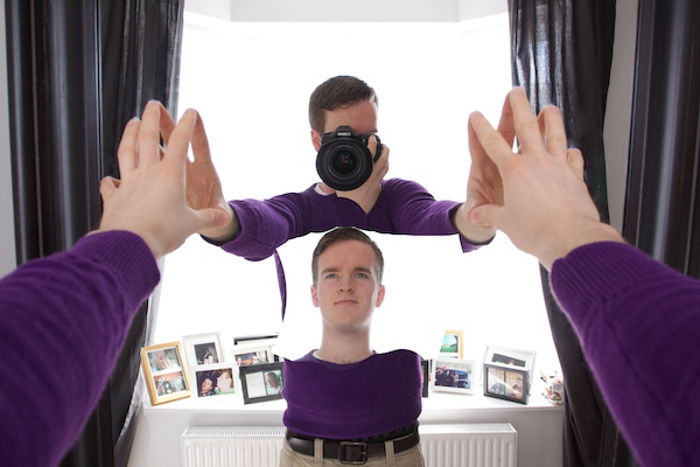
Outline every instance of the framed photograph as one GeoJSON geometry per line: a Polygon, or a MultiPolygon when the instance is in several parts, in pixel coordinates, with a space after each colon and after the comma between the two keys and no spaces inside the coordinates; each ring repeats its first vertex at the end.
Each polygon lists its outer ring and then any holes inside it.
{"type": "Polygon", "coordinates": [[[527,404],[529,389],[529,382],[528,371],[497,365],[493,365],[486,363],[484,365],[484,395],[516,402],[523,404],[527,404]]]}
{"type": "Polygon", "coordinates": [[[240,345],[234,347],[232,350],[232,356],[233,360],[237,365],[240,368],[252,365],[270,363],[274,362],[272,351],[270,345],[240,345]]]}
{"type": "Polygon", "coordinates": [[[272,352],[273,347],[276,343],[278,338],[278,334],[271,334],[267,335],[259,335],[239,336],[233,338],[234,346],[249,346],[270,347],[270,362],[277,362],[281,360],[277,355],[272,352]]]}
{"type": "Polygon", "coordinates": [[[179,342],[164,343],[141,348],[141,360],[144,376],[152,406],[191,396],[191,387],[185,369],[181,346],[179,342]]]}
{"type": "Polygon", "coordinates": [[[534,367],[536,355],[535,351],[492,346],[488,346],[485,353],[484,364],[503,366],[508,368],[519,369],[528,372],[528,384],[533,384],[531,379],[534,367]]]}
{"type": "Polygon", "coordinates": [[[474,374],[475,362],[472,360],[466,360],[447,357],[435,359],[433,363],[432,388],[435,391],[455,392],[459,393],[472,394],[474,385],[474,374]]]}
{"type": "Polygon", "coordinates": [[[223,355],[221,351],[219,332],[214,333],[209,333],[183,336],[182,340],[185,351],[186,358],[189,365],[190,366],[216,364],[224,361],[223,355]]]}
{"type": "Polygon", "coordinates": [[[422,397],[425,398],[429,397],[429,388],[431,379],[432,371],[432,360],[421,359],[422,381],[422,397]]]}
{"type": "Polygon", "coordinates": [[[191,379],[195,385],[193,392],[196,397],[206,397],[230,394],[235,393],[236,388],[235,377],[237,370],[234,364],[228,363],[217,363],[219,364],[202,365],[191,367],[191,379]]]}
{"type": "Polygon", "coordinates": [[[283,365],[282,361],[270,363],[251,365],[240,368],[240,375],[244,404],[248,404],[262,402],[272,400],[282,399],[282,391],[284,386],[283,365]]]}
{"type": "Polygon", "coordinates": [[[459,330],[446,330],[441,344],[440,353],[440,357],[449,357],[462,359],[464,350],[463,331],[459,330]]]}

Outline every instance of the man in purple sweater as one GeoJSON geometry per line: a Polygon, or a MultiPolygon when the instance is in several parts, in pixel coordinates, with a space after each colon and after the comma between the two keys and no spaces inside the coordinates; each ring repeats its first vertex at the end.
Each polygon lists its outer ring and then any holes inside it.
{"type": "Polygon", "coordinates": [[[313,253],[311,294],[314,305],[320,309],[323,329],[321,346],[297,361],[285,361],[285,382],[284,395],[288,405],[283,420],[288,429],[280,463],[281,467],[322,465],[340,465],[344,463],[362,463],[369,466],[421,467],[423,463],[418,443],[417,418],[421,411],[421,376],[420,357],[412,351],[400,350],[378,354],[370,347],[370,329],[373,312],[384,301],[385,289],[382,284],[383,256],[376,244],[360,230],[346,227],[333,230],[322,237],[313,253]]]}
{"type": "Polygon", "coordinates": [[[99,229],[80,240],[68,251],[26,263],[0,281],[0,435],[0,466],[43,467],[56,465],[74,442],[103,391],[123,343],[134,313],[161,278],[155,259],[179,247],[189,235],[199,230],[214,227],[228,221],[224,211],[216,209],[193,210],[186,205],[185,184],[188,144],[202,141],[203,128],[195,111],[188,110],[173,130],[166,151],[159,149],[160,104],[148,103],[141,120],[133,119],[126,126],[118,152],[121,181],[105,178],[100,187],[104,202],[104,211],[99,229]]]}
{"type": "Polygon", "coordinates": [[[550,282],[557,299],[576,331],[587,359],[616,421],[638,460],[646,467],[700,466],[697,447],[700,436],[700,406],[695,389],[700,375],[700,359],[696,355],[700,340],[700,282],[682,275],[624,243],[622,237],[609,225],[600,222],[598,213],[583,181],[583,158],[577,149],[569,149],[561,115],[556,107],[546,107],[536,119],[524,91],[518,88],[510,92],[506,101],[501,132],[495,131],[480,113],[471,114],[469,123],[472,170],[479,164],[482,170],[496,170],[501,176],[502,202],[480,206],[470,213],[473,222],[496,227],[506,233],[517,247],[534,255],[551,272],[550,282]],[[516,129],[521,146],[516,154],[500,134],[504,128],[516,129]]]}

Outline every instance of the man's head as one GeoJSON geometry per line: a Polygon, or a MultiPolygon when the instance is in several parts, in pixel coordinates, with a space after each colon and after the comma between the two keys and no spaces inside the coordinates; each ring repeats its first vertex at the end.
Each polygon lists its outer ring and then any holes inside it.
{"type": "Polygon", "coordinates": [[[333,131],[339,126],[344,125],[350,126],[357,133],[377,133],[377,97],[373,89],[360,79],[350,76],[336,76],[319,85],[312,93],[309,103],[309,117],[311,128],[312,143],[317,151],[320,147],[321,136],[325,133],[333,131]]]}
{"type": "Polygon", "coordinates": [[[383,270],[383,256],[376,244],[365,234],[358,229],[343,227],[329,232],[322,237],[313,253],[312,264],[313,284],[311,288],[313,304],[320,308],[325,325],[338,326],[347,329],[365,328],[369,326],[374,308],[381,305],[385,291],[381,281],[383,270]]]}

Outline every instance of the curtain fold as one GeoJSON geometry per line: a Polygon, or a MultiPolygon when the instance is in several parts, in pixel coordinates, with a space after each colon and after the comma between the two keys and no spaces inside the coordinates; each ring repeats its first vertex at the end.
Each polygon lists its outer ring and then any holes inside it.
{"type": "MultiPolygon", "coordinates": [[[[97,227],[101,213],[98,181],[105,175],[119,176],[115,150],[124,124],[141,110],[149,99],[159,99],[174,113],[177,94],[184,0],[82,0],[70,1],[6,0],[8,64],[8,87],[16,246],[18,264],[68,248],[85,233],[97,227]]],[[[112,377],[97,407],[73,449],[62,462],[63,467],[126,466],[134,430],[133,416],[137,413],[141,398],[134,394],[139,372],[139,349],[146,342],[151,316],[144,305],[135,319],[112,377]]]]}
{"type": "Polygon", "coordinates": [[[637,36],[637,55],[633,99],[627,191],[623,224],[623,235],[627,241],[678,271],[691,277],[700,278],[700,82],[697,77],[700,72],[700,4],[695,0],[679,0],[672,2],[661,2],[654,0],[640,0],[637,36]]]}
{"type": "MultiPolygon", "coordinates": [[[[608,0],[585,1],[565,0],[509,0],[513,83],[525,89],[536,113],[551,103],[562,110],[570,146],[580,148],[585,158],[585,179],[591,195],[604,221],[608,220],[605,160],[602,134],[610,72],[615,19],[615,2],[608,0]]],[[[619,434],[584,358],[575,333],[551,294],[548,273],[541,269],[543,291],[553,338],[563,372],[566,392],[563,450],[563,464],[569,466],[599,466],[628,465],[631,461],[629,451],[619,434]]]]}

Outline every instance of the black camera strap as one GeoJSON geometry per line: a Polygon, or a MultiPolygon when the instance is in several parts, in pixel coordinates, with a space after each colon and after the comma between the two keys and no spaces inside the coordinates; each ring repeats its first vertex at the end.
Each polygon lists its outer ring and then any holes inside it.
{"type": "Polygon", "coordinates": [[[287,294],[286,283],[286,279],[282,262],[277,250],[275,250],[273,254],[274,256],[276,268],[281,301],[281,313],[282,321],[284,321],[285,314],[286,310],[287,294]]]}

